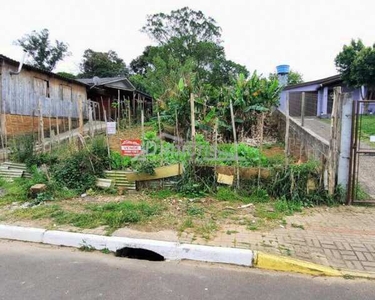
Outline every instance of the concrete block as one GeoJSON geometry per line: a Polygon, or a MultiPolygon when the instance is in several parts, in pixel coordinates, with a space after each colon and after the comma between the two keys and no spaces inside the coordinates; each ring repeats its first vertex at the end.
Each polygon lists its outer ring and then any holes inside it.
{"type": "Polygon", "coordinates": [[[32,242],[41,243],[43,239],[43,236],[46,231],[45,229],[23,227],[6,225],[0,225],[0,238],[3,239],[17,240],[21,241],[32,242]]]}
{"type": "Polygon", "coordinates": [[[54,231],[47,231],[44,235],[42,243],[49,244],[64,246],[73,247],[79,248],[83,246],[88,246],[98,250],[106,249],[106,239],[109,237],[89,234],[75,233],[70,232],[54,231]]]}
{"type": "Polygon", "coordinates": [[[193,260],[197,261],[210,262],[232,264],[236,265],[249,266],[253,265],[254,252],[250,250],[233,248],[217,247],[203,246],[199,245],[185,244],[181,244],[179,247],[179,259],[193,260]]]}

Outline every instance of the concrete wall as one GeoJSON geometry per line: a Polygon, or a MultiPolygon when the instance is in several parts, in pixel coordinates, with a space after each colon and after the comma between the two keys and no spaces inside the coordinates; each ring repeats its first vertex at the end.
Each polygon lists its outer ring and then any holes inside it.
{"type": "MultiPolygon", "coordinates": [[[[329,150],[329,146],[328,142],[324,140],[316,134],[310,130],[303,128],[296,123],[293,119],[290,119],[290,124],[289,139],[291,155],[296,159],[301,159],[302,161],[313,160],[317,161],[322,162],[322,166],[325,168],[328,158],[329,150]]],[[[285,115],[279,111],[275,111],[274,116],[277,120],[278,124],[278,131],[280,136],[280,140],[285,140],[285,115]]]]}

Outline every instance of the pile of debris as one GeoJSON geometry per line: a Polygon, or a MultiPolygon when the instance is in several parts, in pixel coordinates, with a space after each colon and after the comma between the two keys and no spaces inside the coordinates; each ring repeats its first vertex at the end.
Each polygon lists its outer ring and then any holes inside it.
{"type": "Polygon", "coordinates": [[[9,162],[5,162],[0,165],[0,177],[6,180],[7,181],[13,181],[15,177],[16,178],[20,178],[22,177],[27,178],[31,178],[31,174],[27,172],[27,169],[26,164],[9,162]]]}

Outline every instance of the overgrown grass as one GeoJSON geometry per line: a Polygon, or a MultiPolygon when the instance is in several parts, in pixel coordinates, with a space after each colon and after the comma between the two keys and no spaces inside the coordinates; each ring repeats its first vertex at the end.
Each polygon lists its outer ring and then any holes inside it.
{"type": "Polygon", "coordinates": [[[218,187],[216,194],[214,195],[217,200],[222,201],[235,202],[250,203],[251,199],[248,197],[243,196],[236,192],[233,188],[227,187],[218,187]]]}
{"type": "Polygon", "coordinates": [[[146,221],[160,213],[162,209],[161,205],[147,203],[146,201],[137,202],[123,201],[121,202],[112,202],[100,205],[101,204],[86,204],[84,212],[75,212],[64,210],[59,204],[49,205],[43,205],[27,209],[18,209],[10,213],[9,212],[9,217],[20,219],[50,219],[55,223],[59,225],[70,225],[81,228],[95,228],[101,226],[107,226],[109,232],[113,231],[130,223],[138,223],[146,221]]]}
{"type": "Polygon", "coordinates": [[[362,115],[360,116],[361,128],[361,140],[368,142],[370,141],[370,135],[375,135],[375,115],[362,115]]]}
{"type": "Polygon", "coordinates": [[[365,200],[370,200],[371,198],[371,197],[364,189],[360,184],[356,184],[355,190],[355,194],[356,200],[360,200],[358,201],[365,200]]]}
{"type": "Polygon", "coordinates": [[[151,198],[156,199],[166,199],[173,196],[177,194],[176,191],[169,189],[160,189],[162,190],[150,191],[149,190],[148,194],[151,198]]]}
{"type": "MultiPolygon", "coordinates": [[[[375,135],[375,115],[361,115],[359,120],[361,124],[361,128],[360,137],[361,141],[368,142],[370,141],[370,135],[375,135]]],[[[331,124],[331,119],[321,119],[324,123],[331,124]]]]}
{"type": "Polygon", "coordinates": [[[28,198],[28,190],[31,186],[28,180],[21,178],[17,178],[12,182],[5,181],[4,179],[0,178],[0,188],[2,191],[3,195],[0,199],[0,205],[5,205],[14,202],[23,202],[27,200],[28,198]]]}

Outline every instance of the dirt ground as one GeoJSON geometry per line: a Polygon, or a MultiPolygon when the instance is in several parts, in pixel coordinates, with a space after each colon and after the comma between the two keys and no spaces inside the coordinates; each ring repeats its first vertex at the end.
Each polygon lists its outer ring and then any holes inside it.
{"type": "MultiPolygon", "coordinates": [[[[112,150],[120,152],[120,144],[121,140],[126,139],[141,139],[141,127],[137,126],[139,127],[127,128],[123,130],[122,130],[115,135],[110,135],[109,137],[109,141],[110,147],[112,150]]],[[[151,126],[145,126],[144,131],[145,129],[145,132],[152,130],[154,128],[151,126]]]]}

